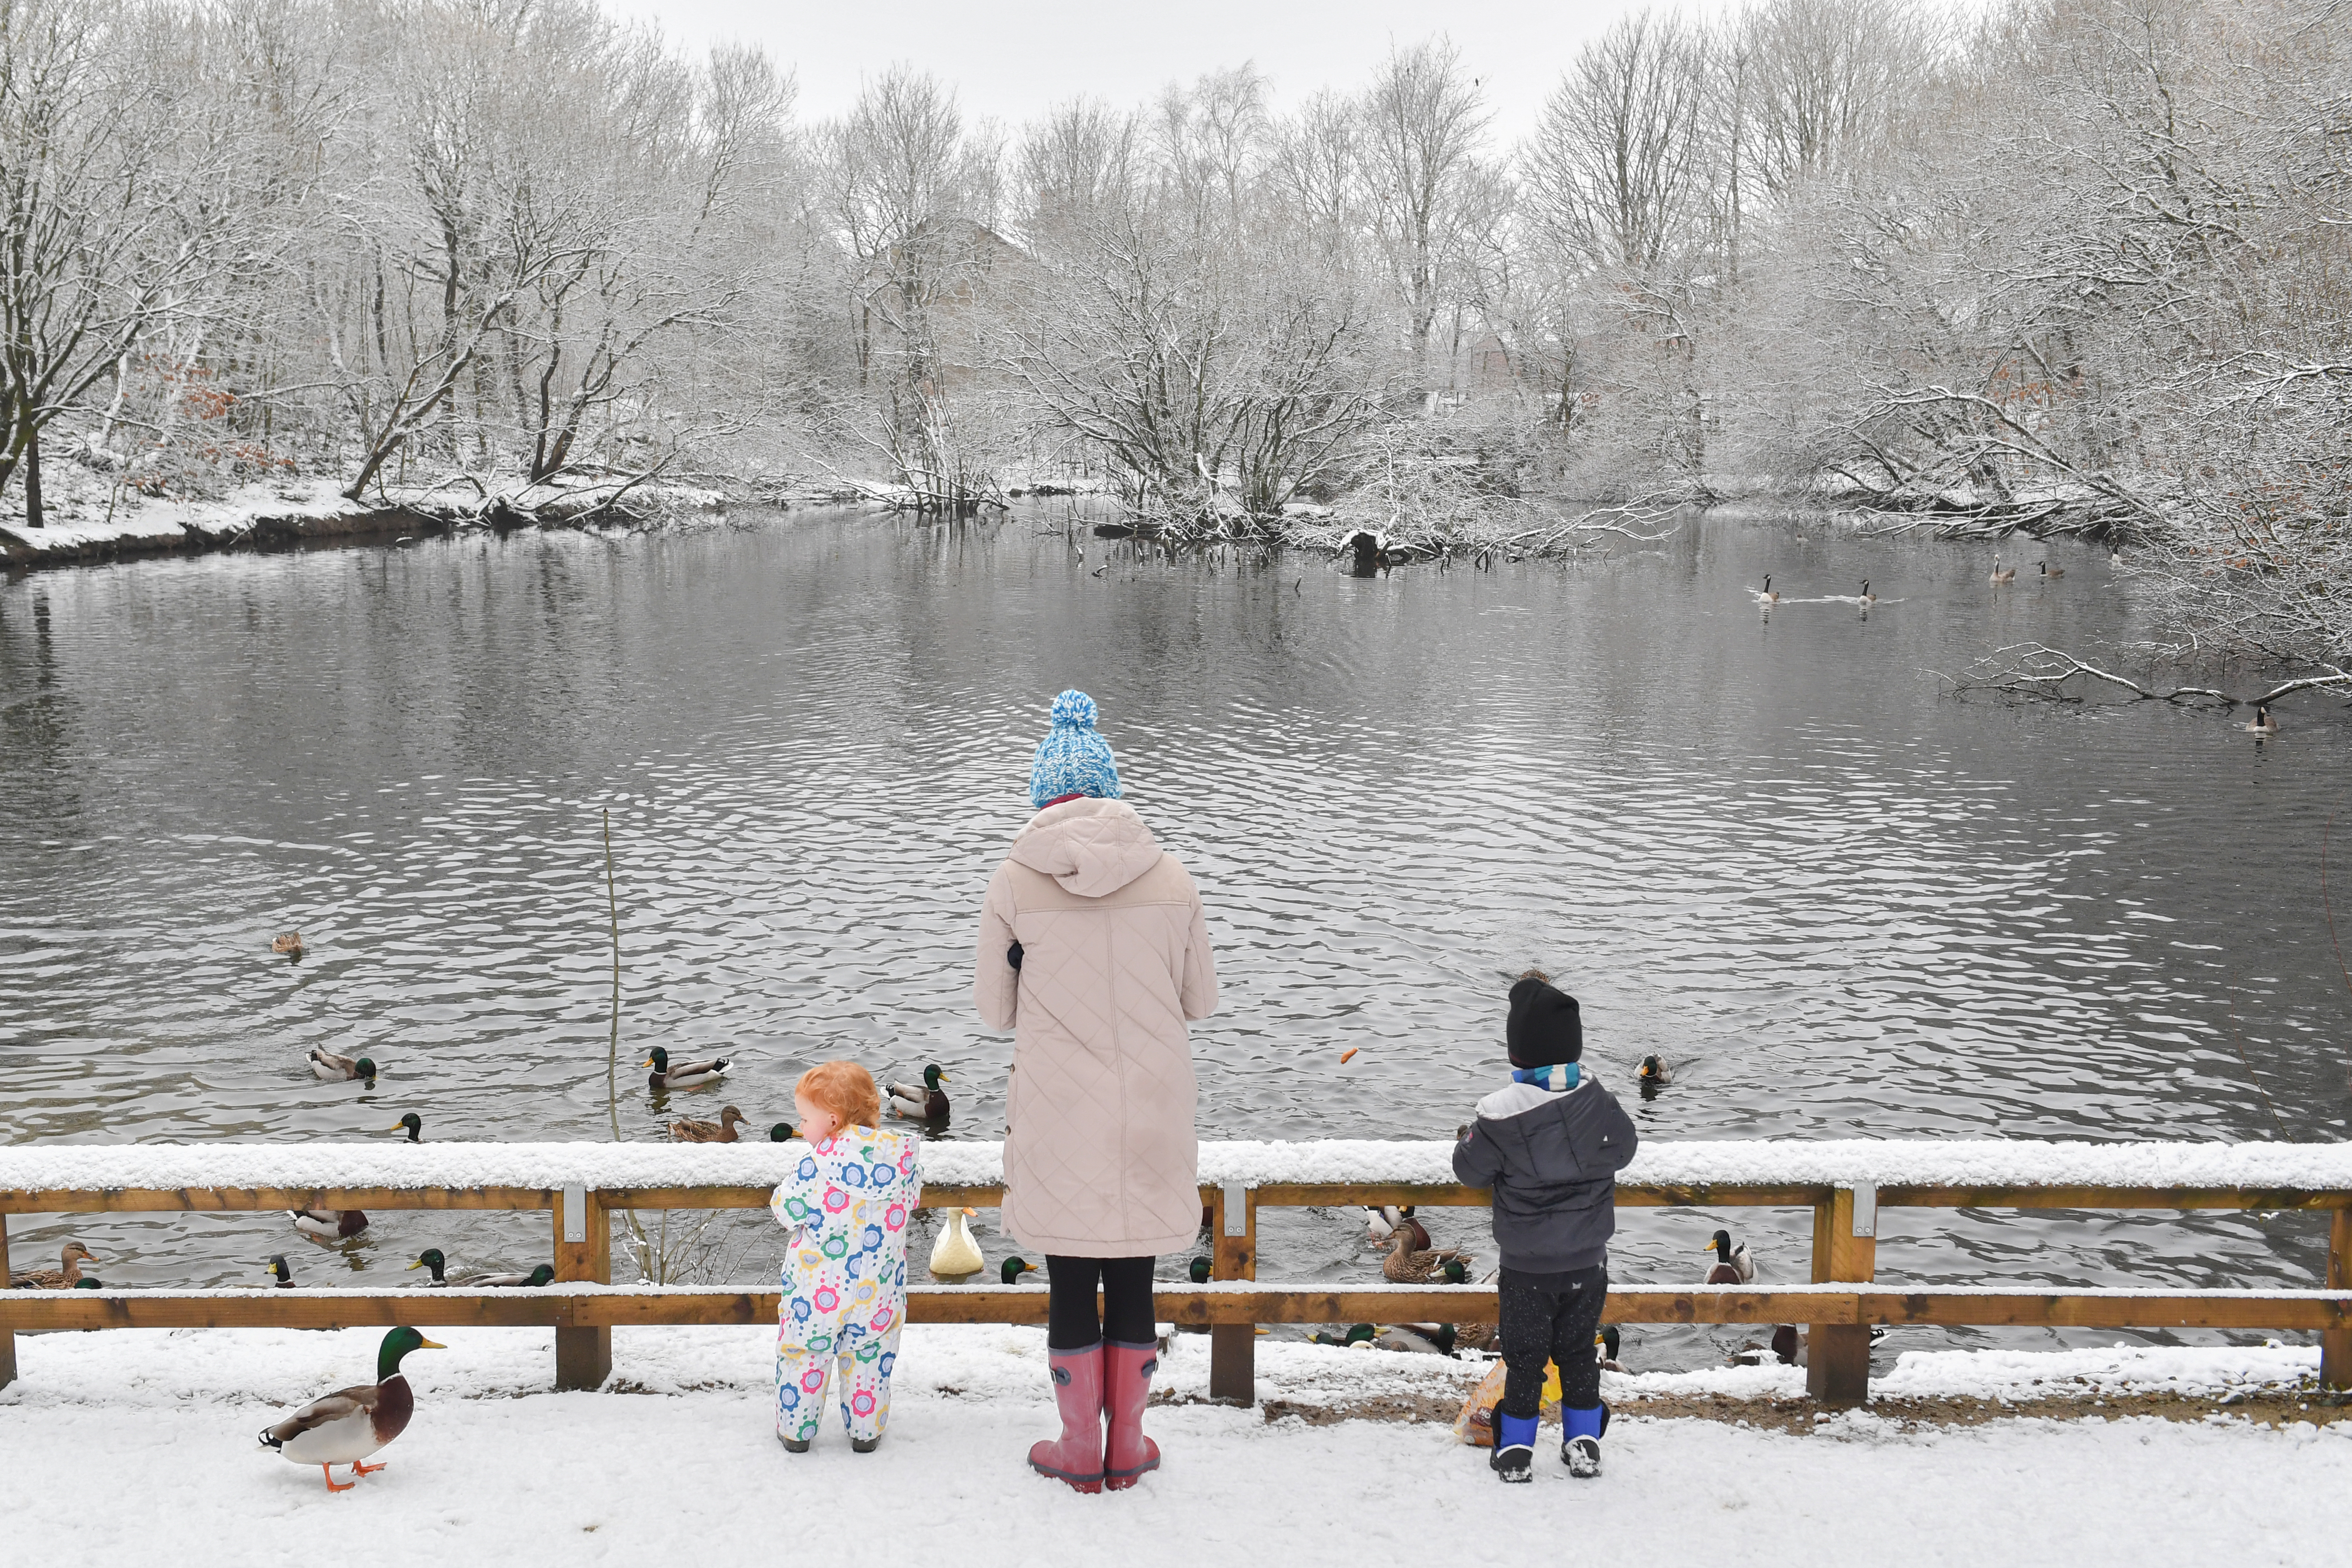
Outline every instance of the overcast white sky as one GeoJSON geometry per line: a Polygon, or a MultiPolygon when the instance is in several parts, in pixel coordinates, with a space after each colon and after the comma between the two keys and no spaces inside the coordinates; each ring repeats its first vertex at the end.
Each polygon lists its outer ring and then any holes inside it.
{"type": "MultiPolygon", "coordinates": [[[[1582,42],[1643,5],[1643,0],[1481,0],[1452,5],[1376,0],[1163,0],[1143,5],[1091,0],[830,0],[824,4],[762,4],[756,0],[605,0],[621,16],[656,22],[674,43],[696,49],[728,37],[759,44],[797,72],[803,117],[836,115],[855,99],[860,81],[902,61],[954,84],[968,118],[994,117],[1013,126],[1063,100],[1091,94],[1125,108],[1155,95],[1165,84],[1251,59],[1273,80],[1278,104],[1294,105],[1325,86],[1351,89],[1363,84],[1393,39],[1408,44],[1443,31],[1454,39],[1496,109],[1495,133],[1507,142],[1531,128],[1543,99],[1582,42]]],[[[1688,15],[1713,15],[1719,5],[1685,5],[1688,15]]]]}

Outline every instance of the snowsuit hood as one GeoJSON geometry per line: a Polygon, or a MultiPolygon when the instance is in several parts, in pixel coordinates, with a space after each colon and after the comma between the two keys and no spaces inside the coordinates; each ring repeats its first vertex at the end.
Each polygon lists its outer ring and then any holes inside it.
{"type": "Polygon", "coordinates": [[[1156,867],[1162,854],[1152,834],[1129,805],[1116,799],[1083,798],[1061,803],[1039,812],[1015,838],[1009,856],[1013,861],[1053,878],[1065,891],[1085,898],[1102,898],[1118,891],[1156,867]]]}

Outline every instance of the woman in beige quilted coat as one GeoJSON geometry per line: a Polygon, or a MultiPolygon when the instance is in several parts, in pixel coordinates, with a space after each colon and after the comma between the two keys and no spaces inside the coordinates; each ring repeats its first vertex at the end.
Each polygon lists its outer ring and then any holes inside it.
{"type": "Polygon", "coordinates": [[[981,916],[974,993],[984,1023],[1016,1035],[1007,1096],[1004,1226],[1021,1243],[1046,1254],[1050,1286],[1048,1353],[1064,1436],[1032,1447],[1030,1465],[1086,1492],[1131,1486],[1160,1459],[1140,1422],[1156,1360],[1151,1281],[1154,1256],[1188,1248],[1198,1233],[1196,1084],[1185,1024],[1215,1011],[1216,983],[1201,898],[1189,874],[1123,800],[1110,748],[1095,731],[1096,705],[1083,692],[1065,691],[1052,705],[1053,728],[1037,750],[1030,786],[1035,814],[992,879],[981,916]]]}

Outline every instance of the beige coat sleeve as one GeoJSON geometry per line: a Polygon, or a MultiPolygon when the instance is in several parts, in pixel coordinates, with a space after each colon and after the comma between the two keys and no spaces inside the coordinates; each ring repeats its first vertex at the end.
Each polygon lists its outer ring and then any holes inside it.
{"type": "Polygon", "coordinates": [[[976,952],[973,994],[976,1009],[986,1026],[997,1031],[1012,1031],[1017,1023],[1018,974],[1008,960],[1008,950],[1013,939],[1012,919],[1015,911],[1008,878],[1001,866],[986,893],[981,916],[976,952]]]}
{"type": "Polygon", "coordinates": [[[1196,888],[1193,893],[1191,927],[1185,952],[1180,995],[1183,1015],[1187,1020],[1200,1020],[1214,1015],[1219,998],[1213,959],[1203,907],[1196,888]]]}

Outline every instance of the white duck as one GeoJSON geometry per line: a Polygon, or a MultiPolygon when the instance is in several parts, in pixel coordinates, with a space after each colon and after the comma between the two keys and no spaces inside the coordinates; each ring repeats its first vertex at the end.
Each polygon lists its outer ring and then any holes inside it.
{"type": "Polygon", "coordinates": [[[984,1255],[967,1226],[967,1220],[977,1215],[977,1209],[959,1208],[949,1210],[949,1224],[941,1232],[932,1248],[929,1264],[930,1273],[936,1278],[960,1279],[978,1273],[985,1268],[984,1255]]]}

